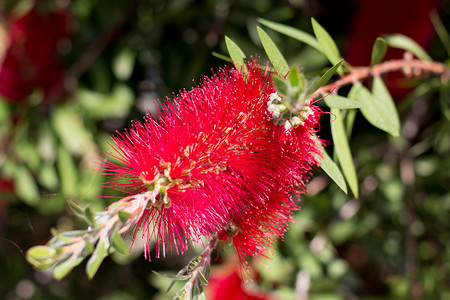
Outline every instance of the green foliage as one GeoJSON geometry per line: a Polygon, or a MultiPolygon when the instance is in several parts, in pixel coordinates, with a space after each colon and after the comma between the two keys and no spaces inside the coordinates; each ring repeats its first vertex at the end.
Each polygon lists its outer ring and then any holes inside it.
{"type": "Polygon", "coordinates": [[[329,81],[339,68],[343,61],[344,60],[340,60],[322,75],[316,84],[316,87],[319,88],[326,84],[329,81]]]}
{"type": "Polygon", "coordinates": [[[382,61],[385,56],[387,49],[386,41],[382,38],[377,38],[372,49],[371,64],[371,66],[373,66],[382,61]]]}
{"type": "Polygon", "coordinates": [[[315,37],[310,34],[303,31],[286,25],[273,22],[268,20],[262,19],[258,19],[259,22],[264,25],[272,29],[288,36],[304,43],[316,49],[321,52],[321,47],[319,43],[317,41],[315,37]]]}
{"type": "Polygon", "coordinates": [[[339,168],[336,164],[329,156],[326,152],[323,153],[323,157],[321,160],[321,167],[330,178],[332,178],[335,183],[340,187],[345,194],[347,194],[347,186],[345,182],[345,180],[339,168]]]}
{"type": "MultiPolygon", "coordinates": [[[[313,18],[311,20],[313,29],[319,44],[320,44],[321,50],[333,65],[336,65],[342,59],[336,44],[333,39],[325,29],[313,18]]],[[[338,73],[342,74],[342,70],[338,69],[338,73]]]]}
{"type": "Polygon", "coordinates": [[[265,31],[259,27],[257,27],[259,37],[264,48],[269,58],[269,59],[273,66],[281,76],[286,76],[290,69],[285,59],[275,44],[265,31]]]}
{"type": "Polygon", "coordinates": [[[241,49],[229,38],[225,36],[226,45],[232,61],[234,64],[237,70],[244,71],[248,70],[247,69],[246,65],[244,63],[245,55],[241,49]]]}
{"type": "Polygon", "coordinates": [[[354,91],[350,94],[352,100],[356,100],[360,102],[362,106],[360,109],[365,118],[374,126],[389,133],[393,136],[398,136],[400,128],[399,118],[392,98],[382,82],[381,78],[377,77],[374,79],[373,94],[365,87],[358,83],[353,86],[354,91]]]}
{"type": "Polygon", "coordinates": [[[430,57],[424,49],[413,40],[410,38],[404,35],[398,34],[394,34],[390,35],[386,35],[385,38],[386,42],[390,47],[402,49],[410,52],[416,56],[420,59],[426,61],[432,61],[431,57],[430,57]]]}
{"type": "Polygon", "coordinates": [[[348,184],[354,196],[358,198],[359,193],[358,188],[358,182],[354,165],[352,159],[351,151],[348,143],[343,121],[342,116],[339,109],[331,108],[330,112],[334,115],[336,119],[331,123],[331,131],[335,148],[335,152],[348,184]]]}
{"type": "MultiPolygon", "coordinates": [[[[182,88],[189,89],[194,81],[224,65],[223,59],[216,59],[210,52],[228,53],[237,68],[244,66],[244,60],[253,57],[268,58],[281,76],[273,76],[276,87],[281,94],[300,101],[327,96],[316,104],[325,112],[331,112],[330,120],[322,116],[320,138],[326,140],[321,166],[310,186],[311,194],[301,198],[302,210],[296,213],[283,242],[278,245],[271,262],[250,264],[259,271],[252,288],[258,285],[281,299],[294,299],[301,278],[310,299],[413,299],[413,291],[420,290],[423,299],[447,299],[450,294],[448,283],[450,254],[448,212],[450,208],[449,179],[450,119],[449,86],[444,77],[419,78],[406,100],[394,98],[386,87],[389,83],[383,74],[350,83],[351,88],[339,87],[330,95],[320,89],[358,70],[342,60],[345,38],[340,32],[346,23],[335,27],[341,14],[337,13],[327,19],[319,16],[310,20],[312,13],[302,1],[281,3],[277,1],[233,2],[195,1],[111,1],[105,6],[99,1],[80,0],[69,3],[72,17],[70,43],[61,43],[61,55],[67,68],[78,73],[65,82],[73,89],[66,100],[48,103],[43,101],[42,93],[37,91],[22,103],[12,103],[0,98],[0,279],[0,294],[7,299],[22,299],[23,286],[29,285],[34,294],[29,299],[171,299],[176,292],[164,293],[171,280],[177,280],[173,290],[180,290],[176,297],[206,299],[203,287],[209,280],[209,266],[200,270],[196,257],[181,274],[153,276],[149,270],[156,270],[159,275],[179,269],[189,261],[184,255],[142,263],[141,253],[129,253],[129,237],[123,237],[116,226],[102,239],[81,228],[99,226],[97,211],[102,211],[119,193],[104,190],[100,184],[107,179],[94,170],[108,148],[109,135],[129,125],[131,119],[140,119],[147,109],[156,116],[161,99],[182,88]],[[70,255],[61,250],[80,238],[86,242],[78,253],[70,255]],[[46,246],[34,246],[47,241],[51,227],[59,228],[46,246]],[[195,270],[196,284],[184,286],[182,281],[190,280],[195,270]],[[346,186],[360,200],[348,199],[346,186]],[[48,273],[39,271],[51,269],[58,282],[49,278],[48,273]],[[405,181],[405,174],[414,177],[412,182],[405,181]],[[85,260],[85,268],[77,267],[85,260]],[[257,28],[258,21],[265,30],[257,28]],[[334,65],[329,69],[327,59],[334,65]]],[[[423,61],[445,62],[450,52],[448,33],[448,8],[432,15],[432,21],[441,41],[425,50],[406,36],[396,34],[377,39],[373,45],[370,66],[381,64],[389,47],[407,50],[423,61]]],[[[1,7],[6,16],[30,10],[33,1],[6,0],[1,7]]],[[[122,224],[134,218],[132,214],[120,210],[116,216],[117,222],[122,224]]],[[[42,0],[42,10],[51,10],[60,4],[42,0]]],[[[134,243],[139,244],[139,233],[134,243]]],[[[213,265],[212,277],[217,270],[213,265]]]]}

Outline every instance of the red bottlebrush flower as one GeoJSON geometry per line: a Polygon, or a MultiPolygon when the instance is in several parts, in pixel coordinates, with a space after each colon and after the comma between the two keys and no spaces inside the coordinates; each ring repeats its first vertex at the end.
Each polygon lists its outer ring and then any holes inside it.
{"type": "Polygon", "coordinates": [[[293,211],[299,209],[284,191],[280,191],[274,195],[265,203],[258,207],[254,207],[241,219],[235,221],[234,227],[230,232],[228,237],[235,248],[241,263],[241,275],[249,271],[248,258],[254,256],[262,256],[267,258],[276,238],[283,239],[284,233],[288,229],[288,224],[292,219],[293,211]]]}
{"type": "Polygon", "coordinates": [[[61,39],[67,36],[67,13],[63,11],[44,14],[33,9],[24,15],[10,21],[8,33],[8,47],[1,61],[0,72],[0,94],[12,101],[21,101],[31,94],[34,89],[39,88],[43,90],[45,100],[51,100],[56,99],[63,96],[64,90],[62,82],[63,76],[63,68],[57,56],[57,46],[61,39]]]}
{"type": "Polygon", "coordinates": [[[144,125],[135,121],[130,128],[113,139],[114,156],[119,162],[107,162],[102,166],[105,172],[119,178],[105,185],[132,194],[147,192],[149,196],[147,208],[137,227],[143,229],[144,238],[147,242],[146,253],[150,251],[148,247],[150,239],[156,239],[156,257],[172,249],[182,254],[190,242],[201,243],[203,237],[210,238],[236,226],[238,230],[235,245],[242,257],[264,253],[253,244],[265,240],[264,244],[269,248],[271,236],[282,237],[290,217],[290,212],[294,207],[289,196],[304,190],[309,170],[319,162],[314,154],[320,152],[309,127],[315,125],[315,108],[309,104],[312,114],[306,109],[301,121],[292,128],[300,148],[286,148],[282,145],[284,128],[275,124],[267,106],[268,101],[275,92],[270,74],[253,63],[248,65],[249,72],[242,74],[234,69],[224,69],[209,79],[205,77],[200,85],[187,92],[183,92],[163,108],[157,121],[147,115],[144,125]],[[245,239],[244,234],[254,235],[245,239]]]}

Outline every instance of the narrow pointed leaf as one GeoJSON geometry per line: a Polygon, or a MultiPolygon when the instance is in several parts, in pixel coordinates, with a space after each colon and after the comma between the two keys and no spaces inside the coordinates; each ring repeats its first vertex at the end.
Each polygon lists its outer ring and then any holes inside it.
{"type": "Polygon", "coordinates": [[[84,214],[85,218],[90,225],[93,225],[95,222],[94,218],[94,214],[90,205],[88,205],[84,210],[84,214]]]}
{"type": "Polygon", "coordinates": [[[227,56],[217,52],[213,51],[211,54],[215,57],[216,57],[227,62],[232,62],[232,60],[229,56],[228,58],[227,56]]]}
{"type": "Polygon", "coordinates": [[[190,278],[192,276],[188,275],[182,275],[176,274],[174,275],[161,273],[156,271],[152,270],[153,273],[159,276],[160,276],[172,279],[177,281],[182,280],[186,280],[190,278]]]}
{"type": "Polygon", "coordinates": [[[289,71],[289,66],[281,53],[273,41],[265,31],[261,27],[257,27],[258,34],[260,38],[262,44],[273,66],[281,76],[286,76],[289,71]]]}
{"type": "Polygon", "coordinates": [[[341,64],[342,64],[343,60],[342,59],[339,61],[324,73],[317,82],[315,86],[315,90],[319,89],[321,87],[327,83],[337,71],[341,64]]]}
{"type": "Polygon", "coordinates": [[[198,256],[193,258],[190,262],[188,266],[187,273],[189,274],[193,269],[197,267],[197,266],[200,262],[202,258],[202,256],[200,255],[198,256]]]}
{"type": "Polygon", "coordinates": [[[274,74],[272,77],[276,90],[282,94],[287,95],[288,93],[288,85],[286,81],[278,75],[274,74]]]}
{"type": "MultiPolygon", "coordinates": [[[[325,29],[313,18],[311,20],[314,33],[321,47],[321,50],[333,65],[337,64],[341,59],[342,59],[336,44],[333,39],[325,29]]],[[[342,75],[342,70],[340,69],[337,71],[342,75]]]]}
{"type": "Polygon", "coordinates": [[[291,37],[304,43],[316,49],[321,52],[322,52],[321,48],[315,37],[305,32],[295,28],[263,19],[258,19],[259,22],[264,25],[274,30],[287,36],[291,37]]]}
{"type": "Polygon", "coordinates": [[[371,66],[373,66],[378,63],[382,61],[387,51],[387,47],[386,42],[383,38],[377,38],[372,49],[371,64],[371,66]]]}
{"type": "Polygon", "coordinates": [[[327,106],[331,108],[348,109],[362,108],[362,105],[360,102],[343,97],[338,95],[330,94],[324,98],[324,100],[327,106]]]}
{"type": "Polygon", "coordinates": [[[432,11],[430,14],[431,20],[436,31],[443,45],[446,50],[448,56],[450,56],[450,36],[437,12],[438,11],[432,11]]]}
{"type": "Polygon", "coordinates": [[[386,35],[385,38],[387,43],[390,47],[402,49],[410,52],[420,59],[426,61],[432,61],[432,59],[422,47],[416,42],[410,38],[404,35],[400,34],[394,34],[390,35],[386,35]]]}
{"type": "Polygon", "coordinates": [[[72,255],[69,258],[63,261],[56,265],[53,271],[53,277],[58,280],[62,279],[63,278],[68,274],[69,274],[71,270],[75,267],[80,264],[83,259],[84,258],[79,258],[72,255]]]}
{"type": "Polygon", "coordinates": [[[337,184],[346,195],[348,193],[347,188],[344,177],[341,172],[339,168],[334,161],[330,158],[328,154],[324,151],[320,166],[325,173],[337,184]]]}
{"type": "Polygon", "coordinates": [[[115,229],[112,235],[112,244],[115,249],[121,254],[126,255],[129,253],[129,250],[127,246],[119,232],[116,230],[115,229]]]}
{"type": "Polygon", "coordinates": [[[57,252],[56,249],[53,248],[48,246],[36,246],[31,248],[27,251],[27,255],[34,257],[35,259],[42,260],[46,260],[55,257],[56,254],[57,256],[57,252]]]}
{"type": "Polygon", "coordinates": [[[200,271],[198,274],[199,274],[199,278],[202,284],[204,285],[208,285],[208,281],[204,274],[200,271]]]}
{"type": "Polygon", "coordinates": [[[237,70],[246,72],[247,68],[244,62],[245,56],[244,52],[240,49],[236,43],[226,36],[225,35],[225,40],[227,48],[234,65],[237,70]]]}
{"type": "Polygon", "coordinates": [[[178,291],[174,298],[172,299],[179,300],[190,300],[190,295],[185,291],[187,290],[183,289],[179,291],[178,291]]]}
{"type": "Polygon", "coordinates": [[[40,196],[39,193],[39,189],[33,177],[28,168],[24,166],[20,166],[15,170],[14,179],[14,187],[16,195],[26,203],[31,206],[38,205],[40,196]]]}
{"type": "Polygon", "coordinates": [[[77,195],[77,186],[78,178],[77,167],[71,154],[67,149],[62,146],[58,147],[58,154],[56,164],[58,172],[60,176],[61,188],[62,193],[66,195],[77,195]]]}
{"type": "Polygon", "coordinates": [[[331,113],[335,115],[336,119],[331,123],[331,127],[332,137],[335,149],[336,154],[350,189],[356,198],[358,198],[358,183],[355,168],[354,166],[350,149],[341,114],[339,109],[331,108],[331,113]]]}
{"type": "Polygon", "coordinates": [[[71,200],[67,200],[68,203],[73,212],[78,216],[84,217],[85,216],[85,212],[84,209],[77,204],[71,200]]]}
{"type": "Polygon", "coordinates": [[[375,77],[373,83],[372,91],[376,101],[386,119],[389,120],[388,128],[390,128],[389,132],[394,136],[398,136],[400,132],[400,121],[398,113],[393,99],[390,93],[384,83],[381,77],[375,77]]]}
{"type": "Polygon", "coordinates": [[[299,75],[299,71],[297,67],[295,66],[293,66],[290,71],[288,76],[291,86],[295,88],[299,86],[300,82],[299,75]]]}
{"type": "Polygon", "coordinates": [[[346,113],[347,111],[345,118],[345,127],[348,139],[350,139],[351,135],[352,135],[353,127],[357,112],[357,110],[347,110],[346,113]]]}
{"type": "Polygon", "coordinates": [[[108,256],[108,253],[109,243],[107,239],[101,239],[97,244],[97,245],[92,255],[88,261],[86,265],[86,272],[88,276],[89,279],[92,279],[95,275],[104,259],[108,256]]]}
{"type": "Polygon", "coordinates": [[[118,215],[120,220],[121,220],[122,223],[125,223],[128,219],[130,215],[131,214],[121,211],[119,211],[118,215]]]}
{"type": "MultiPolygon", "coordinates": [[[[382,97],[378,91],[378,97],[376,97],[365,87],[358,83],[353,86],[352,90],[355,89],[355,93],[351,93],[355,100],[359,101],[363,105],[360,109],[364,117],[374,126],[394,136],[398,136],[400,127],[396,110],[391,97],[382,97]]],[[[375,80],[374,82],[374,89],[375,87],[375,80]]]]}

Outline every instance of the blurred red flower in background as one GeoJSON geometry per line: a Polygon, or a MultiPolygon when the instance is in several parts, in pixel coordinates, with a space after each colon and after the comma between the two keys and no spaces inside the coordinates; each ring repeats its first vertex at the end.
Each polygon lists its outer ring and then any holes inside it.
{"type": "Polygon", "coordinates": [[[276,299],[271,295],[260,290],[255,287],[252,290],[247,284],[243,282],[238,272],[238,266],[231,263],[232,267],[228,266],[222,270],[216,269],[213,271],[209,280],[206,292],[208,299],[215,300],[226,300],[230,299],[237,300],[272,300],[276,299]]]}
{"type": "Polygon", "coordinates": [[[64,69],[58,57],[58,45],[63,38],[67,37],[68,31],[68,15],[67,11],[63,10],[52,12],[41,12],[34,9],[32,9],[25,14],[18,17],[12,17],[9,22],[7,31],[6,40],[7,47],[4,54],[0,59],[0,94],[12,102],[18,102],[23,100],[27,97],[36,89],[41,89],[44,95],[44,100],[56,100],[64,96],[63,77],[64,73],[64,69]]]}
{"type": "MultiPolygon", "coordinates": [[[[387,0],[367,0],[365,1],[355,1],[355,14],[350,24],[347,49],[345,59],[351,64],[357,66],[365,66],[370,64],[372,47],[376,38],[386,34],[402,34],[407,36],[414,40],[425,49],[428,49],[435,33],[430,17],[430,12],[439,8],[440,0],[399,0],[395,1],[387,0]]],[[[405,84],[404,75],[399,72],[388,73],[386,83],[393,96],[397,100],[407,95],[410,90],[405,84]]],[[[404,50],[389,48],[387,53],[385,59],[398,59],[403,57],[404,50]]]]}

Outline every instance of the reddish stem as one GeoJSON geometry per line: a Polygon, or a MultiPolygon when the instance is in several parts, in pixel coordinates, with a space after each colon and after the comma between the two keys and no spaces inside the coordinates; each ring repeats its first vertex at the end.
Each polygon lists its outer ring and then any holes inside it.
{"type": "Polygon", "coordinates": [[[372,67],[359,67],[352,69],[350,73],[344,76],[340,79],[330,84],[325,85],[316,91],[313,96],[315,97],[326,93],[330,91],[334,88],[338,89],[356,82],[362,81],[367,78],[379,76],[383,74],[395,71],[403,71],[406,76],[415,77],[431,74],[441,76],[444,81],[450,80],[450,69],[443,64],[438,62],[423,61],[418,59],[399,59],[395,60],[391,60],[383,62],[372,67]]]}

